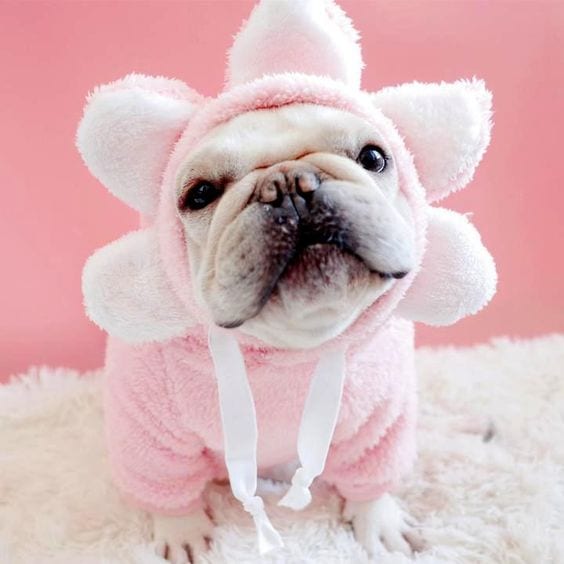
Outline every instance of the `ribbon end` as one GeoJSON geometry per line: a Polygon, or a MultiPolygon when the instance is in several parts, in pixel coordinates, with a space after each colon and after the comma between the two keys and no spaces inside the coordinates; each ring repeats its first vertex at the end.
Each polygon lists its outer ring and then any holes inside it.
{"type": "Polygon", "coordinates": [[[273,529],[272,531],[269,531],[267,537],[264,535],[259,533],[257,536],[258,538],[258,549],[261,556],[265,555],[269,553],[284,547],[283,541],[281,537],[277,531],[273,529]]]}
{"type": "Polygon", "coordinates": [[[284,546],[284,544],[281,537],[269,520],[264,508],[263,500],[260,497],[256,496],[249,499],[244,502],[244,508],[252,515],[257,533],[258,548],[261,555],[284,546]]]}
{"type": "Polygon", "coordinates": [[[310,504],[312,497],[309,488],[312,482],[312,477],[302,466],[296,470],[292,480],[291,486],[284,496],[278,503],[279,506],[286,507],[296,510],[302,510],[310,504]]]}
{"type": "Polygon", "coordinates": [[[292,486],[290,488],[283,498],[276,504],[279,506],[290,508],[297,511],[303,509],[309,505],[312,498],[311,493],[308,488],[292,486]]]}

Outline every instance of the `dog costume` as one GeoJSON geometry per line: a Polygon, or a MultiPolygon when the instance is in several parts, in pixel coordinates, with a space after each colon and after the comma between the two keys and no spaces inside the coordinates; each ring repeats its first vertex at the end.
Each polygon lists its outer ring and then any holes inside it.
{"type": "Polygon", "coordinates": [[[357,33],[343,11],[332,0],[261,0],[243,26],[230,50],[225,89],[215,98],[205,98],[179,81],[133,74],[90,93],[76,141],[87,167],[113,194],[141,213],[141,228],[95,252],[85,266],[82,284],[87,315],[109,334],[105,366],[105,419],[110,461],[116,485],[137,505],[156,513],[181,514],[199,507],[204,487],[210,480],[229,477],[234,494],[255,518],[261,551],[282,544],[255,492],[257,471],[300,458],[300,467],[282,504],[298,509],[308,504],[310,482],[319,475],[349,500],[373,500],[392,488],[413,464],[415,453],[416,388],[414,365],[413,321],[445,326],[481,309],[494,295],[497,271],[477,232],[464,215],[432,205],[469,182],[490,140],[491,95],[480,80],[435,84],[411,83],[370,93],[360,90],[362,60],[357,33]],[[176,206],[175,175],[181,163],[206,132],[244,112],[301,103],[319,104],[351,112],[365,120],[389,146],[412,217],[416,235],[417,267],[391,287],[344,332],[315,349],[277,349],[234,329],[215,329],[205,310],[194,296],[186,242],[176,206]]]}

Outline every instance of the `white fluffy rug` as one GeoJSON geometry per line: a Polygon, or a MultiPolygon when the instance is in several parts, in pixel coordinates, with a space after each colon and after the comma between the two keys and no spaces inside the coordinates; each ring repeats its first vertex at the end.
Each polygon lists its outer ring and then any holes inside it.
{"type": "MultiPolygon", "coordinates": [[[[429,548],[414,559],[421,563],[529,563],[533,564],[564,563],[564,334],[525,341],[494,340],[491,344],[464,349],[419,350],[417,358],[421,380],[420,458],[413,476],[398,493],[408,510],[419,520],[429,548]]],[[[0,388],[0,564],[160,563],[164,561],[151,555],[149,518],[123,505],[109,480],[103,444],[99,373],[80,375],[69,370],[35,369],[0,388]]],[[[288,545],[284,552],[262,559],[256,556],[251,522],[231,497],[226,486],[214,485],[207,493],[218,525],[212,550],[201,561],[208,563],[362,563],[368,560],[339,516],[340,501],[318,488],[314,506],[300,514],[270,506],[269,512],[288,545]]],[[[262,482],[262,494],[275,500],[281,492],[279,484],[262,482]]],[[[407,558],[398,554],[382,554],[377,561],[383,564],[408,562],[407,558]]]]}

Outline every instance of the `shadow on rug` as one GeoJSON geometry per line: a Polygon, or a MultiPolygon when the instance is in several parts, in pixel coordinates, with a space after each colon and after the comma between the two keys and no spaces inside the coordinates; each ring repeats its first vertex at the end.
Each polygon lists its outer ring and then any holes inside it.
{"type": "MultiPolygon", "coordinates": [[[[429,549],[414,558],[418,563],[564,563],[564,334],[524,341],[494,340],[491,344],[467,348],[420,349],[417,354],[420,383],[419,461],[411,478],[398,493],[410,513],[418,519],[429,549]]],[[[101,380],[99,371],[82,375],[70,370],[40,368],[12,379],[10,385],[0,386],[0,564],[162,563],[162,559],[151,555],[151,523],[146,514],[127,508],[111,484],[102,437],[101,380]]],[[[270,505],[268,512],[287,545],[283,551],[262,559],[256,556],[254,529],[250,519],[232,498],[227,486],[213,485],[207,493],[217,524],[213,547],[201,563],[361,563],[369,561],[339,516],[340,500],[318,487],[312,507],[299,514],[270,505]]],[[[279,498],[286,486],[263,480],[261,493],[272,502],[279,498]]],[[[398,564],[411,561],[400,554],[381,554],[377,562],[398,564]]]]}

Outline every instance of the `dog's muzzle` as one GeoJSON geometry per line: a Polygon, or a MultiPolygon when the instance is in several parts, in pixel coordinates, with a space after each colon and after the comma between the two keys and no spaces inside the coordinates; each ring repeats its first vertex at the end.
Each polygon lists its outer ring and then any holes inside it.
{"type": "Polygon", "coordinates": [[[269,168],[257,184],[252,200],[278,207],[286,207],[293,206],[298,217],[304,220],[309,214],[309,209],[315,193],[319,190],[322,180],[329,176],[314,166],[307,163],[299,163],[288,161],[280,163],[269,168]]]}
{"type": "Polygon", "coordinates": [[[341,250],[357,256],[362,259],[370,270],[385,279],[391,278],[400,279],[406,275],[407,271],[384,272],[358,253],[360,243],[357,239],[354,228],[324,192],[324,182],[338,180],[311,164],[298,161],[286,161],[269,167],[258,182],[249,203],[259,202],[272,207],[278,224],[298,225],[298,239],[296,250],[318,244],[334,245],[341,250]]]}

